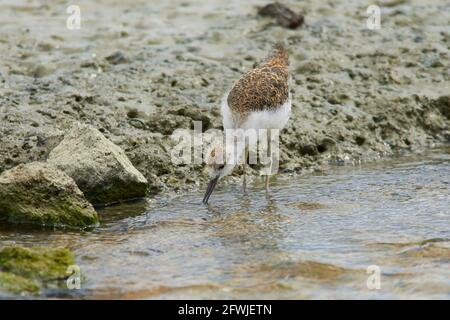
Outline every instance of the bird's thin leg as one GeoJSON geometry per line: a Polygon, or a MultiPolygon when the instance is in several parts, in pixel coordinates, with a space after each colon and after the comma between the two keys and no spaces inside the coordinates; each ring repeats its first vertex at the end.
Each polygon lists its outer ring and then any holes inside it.
{"type": "Polygon", "coordinates": [[[245,194],[247,190],[246,189],[246,165],[244,162],[243,167],[243,191],[245,194]]]}
{"type": "Polygon", "coordinates": [[[265,189],[267,195],[269,192],[269,188],[270,176],[272,169],[272,161],[271,142],[271,135],[270,130],[269,128],[267,132],[268,140],[267,138],[268,144],[268,152],[270,161],[269,174],[266,175],[265,180],[265,189]]]}
{"type": "Polygon", "coordinates": [[[249,153],[248,149],[246,148],[244,152],[245,154],[245,160],[243,166],[243,190],[245,194],[247,191],[246,185],[247,187],[246,171],[248,159],[249,153]]]}

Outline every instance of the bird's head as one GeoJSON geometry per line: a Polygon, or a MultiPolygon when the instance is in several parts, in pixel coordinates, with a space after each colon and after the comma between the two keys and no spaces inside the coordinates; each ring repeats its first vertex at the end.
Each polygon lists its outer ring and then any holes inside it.
{"type": "Polygon", "coordinates": [[[223,146],[218,144],[212,146],[207,154],[206,161],[206,168],[208,173],[210,177],[210,181],[208,185],[203,199],[203,203],[206,204],[214,189],[220,179],[230,174],[236,165],[238,161],[233,161],[234,157],[230,154],[225,154],[223,146]],[[229,159],[228,163],[225,162],[229,159]]]}

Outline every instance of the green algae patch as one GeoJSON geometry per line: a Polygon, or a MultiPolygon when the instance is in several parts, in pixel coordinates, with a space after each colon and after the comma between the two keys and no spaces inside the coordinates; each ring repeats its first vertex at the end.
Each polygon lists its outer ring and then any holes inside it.
{"type": "Polygon", "coordinates": [[[298,202],[292,203],[292,206],[302,211],[309,211],[323,209],[327,206],[319,202],[312,202],[300,201],[298,202]]]}
{"type": "Polygon", "coordinates": [[[83,228],[98,224],[98,216],[91,204],[85,198],[83,194],[73,180],[73,179],[55,167],[45,163],[35,162],[30,164],[21,165],[6,171],[0,175],[0,219],[5,220],[11,223],[22,224],[33,224],[57,227],[70,227],[83,228]]]}
{"type": "Polygon", "coordinates": [[[15,294],[39,294],[39,284],[35,280],[27,279],[23,277],[15,275],[15,274],[7,272],[0,272],[0,292],[7,292],[15,294]]]}
{"type": "Polygon", "coordinates": [[[55,248],[37,247],[27,248],[16,246],[8,246],[0,249],[0,291],[4,291],[12,293],[24,293],[37,294],[42,288],[53,287],[57,287],[63,283],[63,280],[67,278],[67,268],[75,263],[74,254],[66,248],[55,248]]]}

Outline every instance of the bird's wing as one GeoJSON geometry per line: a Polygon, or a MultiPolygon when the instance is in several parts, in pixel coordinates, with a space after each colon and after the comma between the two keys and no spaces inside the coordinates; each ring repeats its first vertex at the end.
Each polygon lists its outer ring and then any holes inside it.
{"type": "Polygon", "coordinates": [[[288,75],[288,71],[286,67],[278,66],[263,65],[252,70],[243,75],[235,84],[229,93],[227,101],[230,108],[233,112],[241,113],[245,114],[254,111],[275,110],[286,102],[289,96],[288,75]]]}

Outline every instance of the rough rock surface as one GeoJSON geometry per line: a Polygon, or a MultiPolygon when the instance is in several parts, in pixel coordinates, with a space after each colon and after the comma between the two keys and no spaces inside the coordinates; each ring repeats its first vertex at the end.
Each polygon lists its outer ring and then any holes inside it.
{"type": "Polygon", "coordinates": [[[29,224],[36,224],[48,226],[57,226],[84,227],[96,224],[98,220],[97,214],[89,202],[85,199],[83,194],[79,189],[72,178],[52,165],[38,162],[20,165],[4,172],[0,176],[0,220],[5,220],[12,223],[29,224]]]}
{"type": "Polygon", "coordinates": [[[146,179],[133,165],[129,160],[122,149],[104,137],[103,134],[92,126],[79,123],[75,123],[59,145],[52,150],[48,158],[48,163],[53,164],[73,178],[88,200],[94,204],[107,204],[116,202],[145,196],[148,188],[148,183],[146,179]]]}
{"type": "Polygon", "coordinates": [[[0,248],[0,293],[3,292],[17,294],[38,294],[44,288],[51,288],[59,286],[67,276],[67,268],[75,263],[73,254],[68,249],[62,248],[54,248],[38,247],[26,248],[18,246],[9,246],[0,248]]]}

